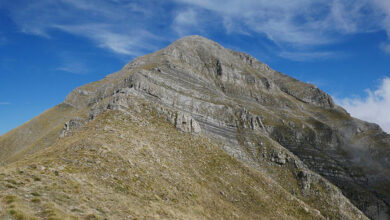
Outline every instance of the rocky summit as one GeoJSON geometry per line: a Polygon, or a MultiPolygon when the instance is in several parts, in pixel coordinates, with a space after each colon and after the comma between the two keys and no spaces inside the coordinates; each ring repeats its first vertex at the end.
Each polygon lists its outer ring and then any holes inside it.
{"type": "Polygon", "coordinates": [[[304,83],[278,72],[247,54],[227,49],[214,42],[199,36],[190,36],[178,40],[162,50],[137,58],[123,67],[120,71],[109,75],[103,79],[77,88],[69,94],[64,102],[0,137],[0,219],[266,219],[390,219],[390,135],[382,131],[378,125],[362,121],[352,117],[332,100],[330,96],[311,84],[304,83]]]}

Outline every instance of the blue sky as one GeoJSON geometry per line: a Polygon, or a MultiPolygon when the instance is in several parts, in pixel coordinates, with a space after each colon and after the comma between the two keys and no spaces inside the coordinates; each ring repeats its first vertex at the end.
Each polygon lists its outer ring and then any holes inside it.
{"type": "Polygon", "coordinates": [[[38,0],[1,0],[0,5],[0,134],[4,133],[64,100],[67,94],[76,87],[102,78],[106,75],[116,71],[135,57],[155,51],[186,35],[198,34],[216,41],[226,47],[248,53],[268,64],[273,68],[303,81],[312,83],[329,93],[355,116],[378,123],[390,132],[390,0],[275,0],[271,1],[265,0],[176,0],[168,1],[146,0],[141,1],[111,0],[38,0]]]}

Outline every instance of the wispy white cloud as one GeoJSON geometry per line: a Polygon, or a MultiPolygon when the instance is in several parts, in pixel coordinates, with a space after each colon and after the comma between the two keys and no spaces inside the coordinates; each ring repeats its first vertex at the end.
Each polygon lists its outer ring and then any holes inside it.
{"type": "Polygon", "coordinates": [[[186,9],[178,12],[175,16],[173,20],[173,27],[176,32],[181,36],[183,36],[189,33],[191,29],[195,28],[199,28],[198,25],[198,19],[199,21],[198,15],[196,11],[190,8],[186,9]]]}
{"type": "Polygon", "coordinates": [[[105,24],[84,24],[82,25],[54,25],[51,27],[58,29],[74,34],[83,36],[91,39],[96,42],[99,47],[106,48],[116,53],[135,56],[142,54],[142,51],[149,51],[157,49],[153,44],[147,43],[153,40],[158,40],[158,37],[151,33],[145,30],[141,29],[131,29],[124,31],[118,31],[112,30],[113,26],[105,24]]]}
{"type": "Polygon", "coordinates": [[[331,13],[329,1],[320,0],[315,2],[308,0],[300,0],[296,1],[280,0],[271,1],[259,0],[240,1],[234,0],[221,1],[185,0],[178,0],[178,1],[212,11],[220,15],[224,20],[228,20],[227,25],[227,29],[231,31],[232,22],[235,22],[234,26],[244,26],[251,31],[264,34],[270,39],[278,44],[283,43],[303,45],[314,45],[326,43],[332,40],[320,29],[325,27],[320,25],[326,19],[331,20],[326,17],[331,13]],[[318,10],[319,6],[323,6],[326,10],[318,10]]]}
{"type": "Polygon", "coordinates": [[[19,0],[15,0],[15,2],[7,4],[7,9],[11,17],[24,33],[32,34],[50,38],[52,30],[59,30],[90,39],[100,47],[111,50],[112,52],[131,56],[138,56],[151,51],[157,49],[156,45],[147,43],[153,41],[158,43],[162,40],[149,31],[151,23],[146,18],[148,15],[152,20],[153,14],[146,6],[151,3],[142,3],[142,1],[134,1],[130,3],[123,1],[113,1],[97,0],[92,2],[85,0],[65,0],[53,1],[49,0],[31,1],[27,2],[19,0]],[[20,5],[23,5],[23,10],[20,10],[20,5]]]}
{"type": "Polygon", "coordinates": [[[385,52],[390,54],[390,1],[386,0],[373,0],[373,1],[377,7],[377,10],[383,13],[384,18],[381,20],[381,24],[384,28],[386,31],[388,39],[389,38],[387,42],[383,42],[381,45],[381,47],[385,52]]]}
{"type": "MultiPolygon", "coordinates": [[[[319,0],[315,1],[309,0],[298,0],[294,1],[286,0],[249,0],[245,1],[235,0],[216,0],[212,1],[204,0],[175,0],[185,5],[204,10],[208,10],[220,17],[228,33],[234,32],[236,28],[238,32],[263,34],[277,45],[284,50],[297,51],[297,56],[302,58],[302,50],[309,48],[309,51],[316,47],[330,44],[338,42],[346,36],[357,33],[363,33],[381,30],[387,31],[390,39],[390,1],[386,0],[319,0]]],[[[317,53],[310,57],[316,58],[331,55],[317,48],[317,53]]],[[[390,41],[381,47],[386,51],[390,51],[389,47],[390,41]]],[[[291,54],[279,53],[284,57],[289,58],[291,54]]],[[[332,52],[333,57],[338,53],[332,52]]]]}
{"type": "Polygon", "coordinates": [[[10,105],[12,103],[8,102],[0,102],[0,105],[10,105]]]}
{"type": "Polygon", "coordinates": [[[339,56],[339,52],[323,51],[322,46],[339,42],[349,35],[382,30],[386,32],[389,39],[385,42],[378,42],[378,46],[390,54],[390,0],[384,0],[276,0],[191,0],[147,1],[97,0],[93,1],[83,0],[60,0],[56,1],[46,0],[35,1],[15,0],[4,3],[0,3],[0,7],[5,7],[13,21],[19,26],[22,32],[50,38],[53,30],[59,30],[90,39],[100,47],[105,48],[115,53],[131,56],[137,56],[156,49],[165,41],[188,34],[200,33],[210,37],[215,29],[223,26],[228,34],[234,33],[257,36],[265,36],[272,42],[277,49],[276,54],[289,59],[297,57],[301,57],[318,59],[320,57],[339,56]],[[296,52],[294,56],[283,51],[296,52]]]}
{"type": "Polygon", "coordinates": [[[198,25],[197,18],[198,20],[196,12],[192,9],[188,9],[184,11],[182,11],[175,16],[174,21],[177,25],[198,25]]]}
{"type": "Polygon", "coordinates": [[[380,85],[377,89],[373,91],[369,89],[366,90],[368,96],[364,97],[360,97],[346,98],[338,101],[340,105],[344,107],[353,116],[361,119],[379,124],[382,128],[386,132],[390,133],[390,78],[387,77],[383,79],[380,85]]]}

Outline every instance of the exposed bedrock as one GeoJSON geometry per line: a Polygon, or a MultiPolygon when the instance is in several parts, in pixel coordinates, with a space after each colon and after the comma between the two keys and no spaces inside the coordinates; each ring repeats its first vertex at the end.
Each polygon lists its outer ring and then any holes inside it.
{"type": "Polygon", "coordinates": [[[310,188],[313,182],[321,182],[326,189],[336,193],[338,189],[334,189],[325,183],[323,177],[339,187],[346,196],[361,210],[368,216],[374,219],[388,218],[390,199],[390,136],[382,131],[378,126],[352,118],[345,110],[335,104],[330,96],[313,85],[301,82],[276,71],[246,54],[226,49],[216,43],[198,36],[192,36],[180,40],[165,48],[152,54],[138,58],[128,64],[119,72],[108,76],[103,80],[78,88],[69,95],[65,102],[77,108],[88,107],[90,111],[88,119],[92,120],[99,114],[108,109],[125,110],[130,106],[138,106],[137,98],[145,100],[181,131],[207,136],[214,140],[221,141],[226,151],[232,155],[256,167],[259,162],[265,160],[270,164],[290,169],[295,173],[303,192],[307,191],[307,195],[315,197],[314,189],[310,188]],[[270,145],[281,147],[276,149],[270,145]]]}

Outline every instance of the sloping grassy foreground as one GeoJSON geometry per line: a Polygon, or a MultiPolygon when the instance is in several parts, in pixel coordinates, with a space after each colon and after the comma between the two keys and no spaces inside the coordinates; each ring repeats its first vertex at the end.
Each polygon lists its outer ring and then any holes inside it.
{"type": "Polygon", "coordinates": [[[115,111],[107,111],[85,127],[58,141],[51,147],[28,158],[1,168],[0,175],[0,219],[105,219],[153,219],[158,218],[181,219],[318,219],[322,217],[319,212],[311,208],[288,193],[269,178],[259,172],[245,166],[228,155],[217,146],[205,138],[179,132],[170,124],[152,112],[143,112],[130,115],[115,111]]]}

